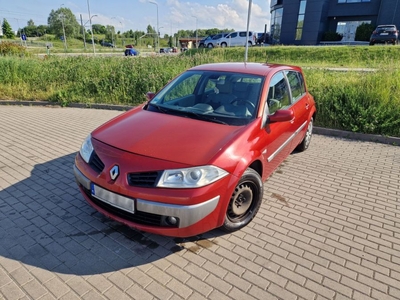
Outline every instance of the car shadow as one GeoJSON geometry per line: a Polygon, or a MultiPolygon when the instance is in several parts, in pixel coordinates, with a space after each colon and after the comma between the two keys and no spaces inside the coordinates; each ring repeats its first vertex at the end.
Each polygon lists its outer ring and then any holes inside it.
{"type": "MultiPolygon", "coordinates": [[[[0,191],[0,259],[7,258],[36,267],[59,273],[81,275],[91,275],[114,271],[150,263],[180,251],[190,251],[195,253],[202,248],[213,247],[213,238],[227,234],[218,228],[205,234],[186,239],[166,237],[141,232],[111,220],[94,210],[84,199],[81,195],[75,181],[72,169],[75,153],[43,163],[35,165],[28,177],[0,191]]],[[[0,168],[12,169],[0,164],[0,168]]]]}

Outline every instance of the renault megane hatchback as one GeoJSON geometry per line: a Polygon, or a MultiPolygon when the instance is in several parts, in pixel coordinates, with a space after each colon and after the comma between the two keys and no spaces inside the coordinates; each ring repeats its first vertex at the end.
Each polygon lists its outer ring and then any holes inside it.
{"type": "Polygon", "coordinates": [[[148,102],[122,114],[101,126],[88,135],[75,159],[74,172],[79,187],[84,197],[96,210],[113,219],[136,229],[156,234],[179,237],[193,236],[220,227],[228,231],[235,231],[249,224],[259,210],[263,197],[263,183],[289,154],[296,148],[301,151],[307,149],[310,143],[316,111],[313,97],[308,93],[302,71],[299,67],[273,64],[247,63],[219,63],[196,66],[179,75],[156,94],[147,93],[148,102]]]}

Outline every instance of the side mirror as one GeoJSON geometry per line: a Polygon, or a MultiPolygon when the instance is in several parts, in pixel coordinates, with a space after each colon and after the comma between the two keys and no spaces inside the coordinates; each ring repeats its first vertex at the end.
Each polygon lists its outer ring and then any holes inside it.
{"type": "Polygon", "coordinates": [[[146,95],[147,100],[150,101],[151,100],[155,97],[155,93],[153,92],[147,92],[146,95]]]}
{"type": "Polygon", "coordinates": [[[277,122],[285,122],[290,121],[294,118],[294,114],[292,110],[288,110],[282,109],[283,110],[278,110],[273,114],[268,116],[269,121],[270,123],[277,122]]]}

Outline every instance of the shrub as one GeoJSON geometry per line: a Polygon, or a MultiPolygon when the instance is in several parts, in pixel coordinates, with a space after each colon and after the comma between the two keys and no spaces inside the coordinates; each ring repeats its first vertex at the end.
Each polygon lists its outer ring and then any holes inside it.
{"type": "Polygon", "coordinates": [[[369,41],[371,35],[374,29],[374,26],[371,24],[365,23],[363,23],[357,27],[355,37],[355,41],[369,41]]]}
{"type": "Polygon", "coordinates": [[[9,42],[0,42],[0,56],[22,56],[27,54],[26,49],[26,48],[22,46],[15,43],[9,42]]]}
{"type": "Polygon", "coordinates": [[[339,33],[335,32],[326,32],[323,34],[322,41],[341,41],[343,37],[343,35],[339,33]]]}

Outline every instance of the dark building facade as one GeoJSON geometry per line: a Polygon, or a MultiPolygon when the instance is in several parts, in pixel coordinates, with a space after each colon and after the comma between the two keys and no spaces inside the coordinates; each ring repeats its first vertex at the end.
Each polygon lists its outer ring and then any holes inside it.
{"type": "Polygon", "coordinates": [[[337,32],[343,35],[342,41],[354,41],[356,28],[363,23],[369,23],[373,25],[395,24],[400,29],[400,0],[271,0],[271,35],[273,43],[292,45],[314,45],[320,42],[325,32],[337,32]]]}

